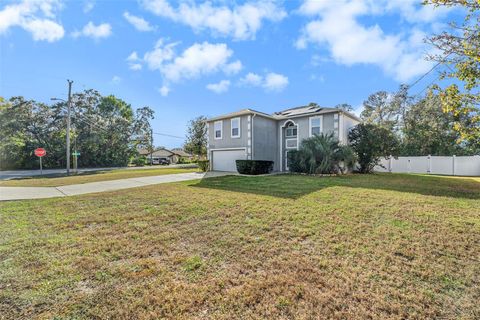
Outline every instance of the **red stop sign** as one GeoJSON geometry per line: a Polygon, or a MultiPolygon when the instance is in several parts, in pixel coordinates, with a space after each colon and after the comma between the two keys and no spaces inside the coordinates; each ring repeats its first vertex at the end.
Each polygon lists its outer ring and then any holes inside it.
{"type": "Polygon", "coordinates": [[[46,150],[43,148],[38,148],[34,150],[34,154],[39,157],[42,157],[46,155],[46,150]]]}

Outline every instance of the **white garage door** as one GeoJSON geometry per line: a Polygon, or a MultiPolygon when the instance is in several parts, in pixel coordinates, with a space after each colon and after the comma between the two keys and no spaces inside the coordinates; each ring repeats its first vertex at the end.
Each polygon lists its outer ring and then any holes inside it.
{"type": "Polygon", "coordinates": [[[245,150],[241,149],[242,150],[224,150],[212,151],[213,171],[222,171],[237,172],[235,160],[239,160],[246,159],[245,150]]]}

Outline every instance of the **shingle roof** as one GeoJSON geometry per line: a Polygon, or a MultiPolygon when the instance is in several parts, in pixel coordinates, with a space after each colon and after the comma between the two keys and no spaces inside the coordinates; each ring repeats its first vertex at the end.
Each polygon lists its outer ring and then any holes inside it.
{"type": "Polygon", "coordinates": [[[145,149],[141,148],[143,149],[138,149],[138,153],[141,155],[145,155],[149,154],[149,151],[145,149]]]}
{"type": "Polygon", "coordinates": [[[322,114],[334,112],[342,112],[352,118],[356,120],[361,121],[357,116],[351,113],[338,108],[324,107],[319,106],[315,104],[311,104],[306,106],[301,106],[283,110],[283,111],[273,113],[271,115],[251,109],[244,109],[239,111],[226,114],[211,118],[207,120],[208,122],[238,116],[250,114],[255,114],[272,119],[277,120],[285,119],[293,117],[298,117],[307,115],[322,114]]]}
{"type": "Polygon", "coordinates": [[[191,157],[192,155],[186,152],[182,149],[172,149],[171,152],[181,157],[191,157]]]}
{"type": "Polygon", "coordinates": [[[160,149],[153,152],[152,155],[158,157],[168,157],[173,155],[174,154],[170,151],[166,149],[160,149]]]}
{"type": "Polygon", "coordinates": [[[273,116],[262,112],[251,109],[242,109],[242,110],[226,114],[211,118],[207,119],[207,122],[215,121],[216,120],[220,120],[226,118],[230,118],[238,116],[252,114],[256,114],[265,117],[270,118],[274,118],[273,116]]]}
{"type": "MultiPolygon", "coordinates": [[[[173,155],[174,153],[166,149],[158,149],[153,152],[152,155],[158,157],[168,157],[173,155]]],[[[143,149],[138,149],[139,154],[142,155],[150,155],[150,152],[146,149],[145,149],[141,148],[143,149]]]]}

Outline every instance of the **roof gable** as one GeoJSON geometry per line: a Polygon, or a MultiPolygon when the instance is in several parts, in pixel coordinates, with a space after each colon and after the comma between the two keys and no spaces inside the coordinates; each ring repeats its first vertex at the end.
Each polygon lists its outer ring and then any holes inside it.
{"type": "Polygon", "coordinates": [[[251,109],[245,109],[227,114],[208,119],[208,122],[225,119],[231,118],[243,115],[253,114],[265,117],[270,119],[279,120],[291,118],[296,117],[309,116],[317,114],[324,114],[329,113],[340,112],[345,114],[351,118],[356,120],[361,121],[357,116],[349,112],[343,110],[339,108],[326,107],[322,107],[314,103],[308,104],[310,105],[296,107],[273,113],[271,115],[251,109]]]}

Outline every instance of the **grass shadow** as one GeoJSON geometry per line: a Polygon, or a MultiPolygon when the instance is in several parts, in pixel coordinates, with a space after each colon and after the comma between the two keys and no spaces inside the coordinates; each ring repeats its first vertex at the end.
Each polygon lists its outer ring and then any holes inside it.
{"type": "Polygon", "coordinates": [[[373,174],[363,175],[357,174],[333,177],[321,177],[285,174],[265,176],[248,177],[242,176],[231,176],[213,177],[202,180],[192,185],[193,187],[214,189],[263,195],[285,198],[296,199],[308,194],[330,187],[341,186],[345,187],[395,191],[409,193],[414,193],[423,195],[469,199],[480,199],[480,178],[453,177],[407,174],[387,174],[373,174]]]}
{"type": "Polygon", "coordinates": [[[99,169],[101,170],[80,171],[76,173],[71,172],[71,173],[67,175],[66,173],[51,173],[39,175],[35,175],[18,177],[12,178],[8,180],[3,180],[6,181],[14,181],[12,180],[19,181],[23,180],[42,179],[62,178],[66,177],[85,176],[104,174],[110,172],[115,169],[99,169]]]}

